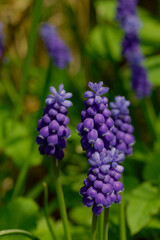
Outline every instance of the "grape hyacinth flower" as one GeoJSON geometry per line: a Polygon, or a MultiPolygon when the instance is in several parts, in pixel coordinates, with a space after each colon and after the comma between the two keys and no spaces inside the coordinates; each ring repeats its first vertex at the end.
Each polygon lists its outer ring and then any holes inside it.
{"type": "Polygon", "coordinates": [[[1,21],[0,24],[0,58],[1,58],[4,51],[4,38],[3,25],[1,21]]]}
{"type": "Polygon", "coordinates": [[[59,91],[58,93],[54,87],[50,87],[50,92],[53,94],[48,95],[46,99],[46,105],[43,112],[43,116],[38,122],[37,130],[39,133],[36,139],[36,141],[39,146],[39,150],[41,154],[45,154],[49,156],[53,156],[57,159],[60,160],[64,157],[64,153],[63,150],[66,146],[66,140],[70,135],[70,130],[67,126],[69,122],[69,119],[67,115],[68,114],[68,110],[67,108],[72,106],[72,102],[69,100],[65,100],[72,97],[72,93],[67,93],[64,89],[64,85],[60,83],[59,87],[59,91]]]}
{"type": "Polygon", "coordinates": [[[92,210],[95,215],[100,215],[103,209],[103,207],[108,208],[110,207],[112,203],[116,204],[121,202],[121,197],[119,193],[124,190],[123,189],[123,185],[119,180],[124,169],[123,166],[119,165],[124,159],[125,158],[124,153],[120,153],[119,151],[114,148],[113,148],[105,153],[103,152],[96,152],[90,157],[88,162],[91,166],[89,169],[88,176],[84,181],[84,186],[81,188],[80,193],[82,195],[83,199],[83,204],[87,207],[91,207],[93,205],[92,210]]]}
{"type": "Polygon", "coordinates": [[[144,96],[149,96],[151,92],[151,85],[147,79],[148,79],[147,71],[146,70],[143,66],[139,65],[133,65],[132,68],[132,85],[133,89],[135,89],[137,96],[137,97],[141,98],[141,96],[146,95],[144,96]]]}
{"type": "Polygon", "coordinates": [[[67,47],[65,43],[59,36],[55,27],[49,24],[45,23],[46,24],[43,24],[40,30],[40,34],[47,50],[49,55],[53,61],[53,64],[59,68],[59,69],[63,69],[64,68],[69,64],[71,60],[71,56],[69,48],[67,47]]]}
{"type": "Polygon", "coordinates": [[[125,99],[125,97],[120,96],[116,96],[115,98],[115,102],[111,102],[110,104],[112,117],[114,120],[114,126],[113,130],[112,130],[115,135],[115,137],[112,143],[111,142],[112,146],[114,146],[126,155],[131,155],[133,151],[132,145],[135,143],[135,139],[133,135],[134,128],[131,123],[131,118],[129,115],[129,110],[128,108],[130,104],[130,102],[125,99]]]}
{"type": "Polygon", "coordinates": [[[147,71],[143,64],[144,60],[144,57],[141,51],[140,47],[139,30],[141,26],[139,18],[137,16],[137,0],[118,0],[117,12],[117,16],[116,17],[120,24],[120,25],[124,32],[124,38],[122,42],[122,54],[126,59],[131,69],[132,73],[131,82],[132,80],[132,87],[134,90],[136,94],[137,98],[142,98],[150,95],[151,93],[151,85],[148,79],[147,72],[147,71]]]}
{"type": "Polygon", "coordinates": [[[111,117],[111,113],[109,109],[108,108],[108,100],[106,96],[100,96],[106,93],[107,93],[109,89],[107,87],[103,87],[103,82],[95,83],[89,82],[88,86],[89,86],[92,91],[87,91],[83,94],[86,99],[84,102],[85,109],[81,112],[81,122],[77,125],[77,129],[78,133],[82,138],[81,139],[81,143],[83,150],[87,152],[87,157],[91,157],[92,154],[97,151],[99,153],[103,151],[106,152],[106,149],[109,149],[110,143],[113,140],[114,136],[112,132],[112,130],[114,123],[113,119],[111,117]]]}

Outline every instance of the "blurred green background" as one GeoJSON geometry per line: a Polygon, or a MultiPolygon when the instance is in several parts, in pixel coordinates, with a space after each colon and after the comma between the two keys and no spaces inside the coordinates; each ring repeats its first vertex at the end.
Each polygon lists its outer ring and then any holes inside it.
{"type": "MultiPolygon", "coordinates": [[[[64,70],[60,70],[53,66],[52,78],[49,83],[57,88],[60,83],[64,84],[66,90],[73,93],[73,107],[69,110],[71,137],[68,141],[64,159],[60,164],[62,180],[73,240],[89,240],[91,217],[91,210],[83,206],[79,192],[88,169],[88,163],[80,145],[80,138],[75,129],[80,120],[80,112],[83,108],[83,93],[86,89],[89,81],[97,82],[101,81],[111,89],[107,95],[111,102],[116,95],[123,95],[131,101],[130,111],[135,131],[136,142],[133,155],[125,159],[124,184],[125,190],[123,196],[125,203],[127,230],[127,239],[144,240],[160,240],[160,129],[160,5],[160,1],[140,0],[138,12],[142,22],[142,28],[140,32],[142,50],[146,58],[145,63],[148,70],[149,79],[153,85],[153,91],[150,99],[137,100],[131,88],[130,79],[130,69],[121,55],[121,44],[123,33],[115,20],[116,0],[44,0],[42,9],[33,7],[40,1],[22,0],[0,0],[0,21],[4,24],[5,42],[5,49],[0,61],[0,230],[14,228],[22,228],[37,234],[42,240],[51,239],[44,217],[43,190],[42,182],[44,181],[48,184],[49,192],[49,211],[54,231],[59,239],[65,239],[56,197],[54,184],[50,167],[50,159],[39,154],[37,145],[35,143],[37,121],[43,106],[44,94],[46,83],[46,76],[49,63],[49,59],[43,43],[39,35],[39,28],[44,21],[57,26],[60,35],[71,49],[73,59],[69,67],[64,70]]],[[[119,240],[120,223],[119,214],[120,209],[119,205],[111,206],[109,220],[109,239],[119,240]]],[[[24,238],[13,236],[14,240],[24,238]]],[[[6,237],[3,239],[12,239],[12,237],[6,237]]]]}

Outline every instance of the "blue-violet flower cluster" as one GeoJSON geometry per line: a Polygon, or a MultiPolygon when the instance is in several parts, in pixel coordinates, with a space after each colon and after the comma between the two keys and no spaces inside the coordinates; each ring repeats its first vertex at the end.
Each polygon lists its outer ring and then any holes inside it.
{"type": "Polygon", "coordinates": [[[92,154],[97,151],[98,152],[106,151],[106,149],[109,149],[110,143],[114,138],[114,133],[113,135],[112,130],[114,123],[113,119],[110,117],[111,113],[109,109],[108,108],[108,101],[107,97],[101,96],[102,95],[108,92],[108,88],[106,87],[101,87],[103,86],[103,82],[96,83],[94,84],[90,82],[89,82],[88,86],[90,87],[92,91],[87,91],[83,94],[86,99],[84,102],[85,109],[81,111],[81,122],[78,124],[77,129],[78,132],[81,137],[81,143],[82,147],[87,153],[87,157],[91,157],[92,154]]]}
{"type": "Polygon", "coordinates": [[[40,32],[40,34],[47,50],[49,55],[53,60],[53,64],[59,68],[59,69],[63,69],[64,68],[69,64],[71,60],[71,56],[69,48],[67,47],[65,43],[59,36],[57,32],[56,28],[49,24],[46,23],[42,25],[40,32]]]}
{"type": "Polygon", "coordinates": [[[148,80],[147,71],[145,67],[143,66],[144,58],[140,48],[140,40],[138,34],[141,25],[138,17],[136,12],[137,6],[137,0],[118,0],[117,13],[117,20],[119,21],[122,28],[124,32],[124,38],[122,44],[122,53],[124,57],[125,57],[131,68],[132,74],[131,81],[132,79],[132,86],[138,98],[142,98],[146,96],[149,96],[151,92],[151,85],[149,81],[148,80]]]}
{"type": "Polygon", "coordinates": [[[123,166],[119,165],[124,159],[125,158],[123,153],[119,153],[119,151],[114,148],[110,149],[112,150],[108,150],[105,154],[105,152],[100,152],[102,153],[95,152],[89,159],[89,163],[91,167],[90,167],[88,172],[88,176],[84,181],[84,186],[81,188],[80,193],[83,197],[83,204],[87,207],[91,207],[93,205],[92,210],[95,215],[100,215],[103,210],[103,207],[107,208],[111,206],[111,203],[120,203],[121,199],[119,192],[123,191],[123,185],[119,180],[124,169],[123,166]]]}
{"type": "Polygon", "coordinates": [[[53,94],[48,95],[46,99],[46,105],[43,112],[43,116],[38,122],[37,130],[39,133],[36,139],[36,141],[39,146],[39,150],[41,154],[45,154],[49,156],[53,156],[59,160],[60,160],[64,157],[64,153],[63,150],[66,146],[66,140],[70,135],[70,130],[67,126],[69,123],[69,119],[67,115],[68,114],[68,110],[67,108],[72,106],[72,102],[69,100],[65,100],[72,97],[72,93],[67,93],[64,89],[64,85],[60,83],[59,87],[59,91],[58,93],[54,87],[50,87],[50,92],[53,94]]]}
{"type": "Polygon", "coordinates": [[[81,137],[81,144],[83,149],[86,153],[90,167],[88,172],[88,176],[84,181],[84,185],[81,189],[80,192],[83,197],[83,202],[85,206],[89,207],[93,206],[92,210],[96,216],[102,213],[103,207],[109,208],[112,203],[120,203],[121,199],[119,192],[123,191],[123,184],[119,181],[124,168],[120,164],[125,159],[125,155],[129,155],[132,153],[132,149],[131,145],[134,143],[133,128],[129,114],[128,106],[130,105],[130,101],[126,101],[124,97],[115,97],[115,103],[110,104],[112,111],[108,109],[108,98],[102,95],[108,92],[108,88],[103,87],[103,82],[93,84],[90,81],[88,85],[92,91],[88,91],[84,93],[85,100],[84,103],[85,109],[81,113],[81,121],[77,126],[78,133],[81,137]]]}
{"type": "Polygon", "coordinates": [[[115,137],[112,143],[112,146],[114,146],[126,155],[131,155],[133,151],[132,145],[135,143],[135,139],[133,135],[134,128],[131,124],[131,118],[129,115],[129,110],[128,108],[130,104],[130,102],[125,99],[125,97],[120,96],[116,96],[115,98],[115,102],[111,102],[110,104],[112,117],[114,121],[114,126],[113,130],[112,130],[115,135],[115,137]]]}

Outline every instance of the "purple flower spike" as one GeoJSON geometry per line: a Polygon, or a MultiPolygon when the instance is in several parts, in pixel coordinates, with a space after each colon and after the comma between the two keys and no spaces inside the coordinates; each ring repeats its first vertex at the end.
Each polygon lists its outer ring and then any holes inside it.
{"type": "Polygon", "coordinates": [[[147,72],[145,68],[143,66],[135,65],[136,66],[132,66],[132,86],[136,93],[137,97],[138,98],[142,98],[144,96],[150,96],[151,92],[151,84],[148,80],[147,72]]]}
{"type": "Polygon", "coordinates": [[[143,64],[144,60],[144,57],[141,51],[140,46],[140,41],[139,36],[138,36],[141,25],[140,21],[137,16],[137,0],[118,0],[117,13],[117,19],[119,22],[124,32],[124,38],[122,42],[122,54],[126,59],[131,69],[132,74],[132,87],[136,94],[137,98],[139,98],[148,97],[151,93],[152,86],[148,80],[147,71],[143,64]]]}
{"type": "Polygon", "coordinates": [[[102,95],[108,92],[109,89],[107,87],[103,87],[103,82],[96,83],[91,83],[90,81],[88,85],[92,91],[87,91],[84,93],[84,97],[87,98],[84,102],[85,109],[81,111],[81,123],[78,124],[77,127],[78,134],[82,137],[81,143],[83,150],[87,150],[87,155],[88,157],[92,151],[92,154],[96,151],[100,152],[104,150],[104,149],[108,150],[110,146],[111,141],[112,141],[114,136],[112,132],[111,133],[113,126],[114,122],[112,118],[110,117],[111,113],[109,109],[108,108],[108,99],[102,95]]]}
{"type": "Polygon", "coordinates": [[[69,118],[66,116],[68,113],[67,107],[73,106],[72,105],[71,101],[65,99],[73,97],[71,93],[67,93],[65,92],[63,84],[60,84],[59,89],[59,94],[57,91],[54,87],[50,87],[50,90],[53,95],[50,94],[46,99],[46,107],[45,105],[43,116],[38,122],[37,130],[39,133],[36,139],[36,143],[40,146],[39,148],[40,154],[45,154],[49,156],[53,156],[59,160],[60,160],[64,157],[64,153],[63,150],[66,146],[66,140],[70,135],[70,130],[67,126],[69,122],[69,118]],[[66,103],[67,100],[67,104],[66,103]]]}
{"type": "Polygon", "coordinates": [[[125,153],[125,155],[131,155],[132,153],[132,146],[135,142],[135,139],[133,135],[132,134],[134,130],[133,126],[131,124],[131,119],[129,115],[129,110],[128,108],[130,104],[131,103],[124,98],[126,97],[119,96],[115,97],[115,102],[111,102],[109,106],[113,109],[111,111],[114,122],[115,127],[113,129],[113,133],[114,131],[115,138],[113,141],[115,146],[121,151],[125,153]]]}
{"type": "Polygon", "coordinates": [[[65,43],[59,36],[55,27],[49,24],[45,23],[46,24],[43,24],[40,30],[40,34],[50,57],[53,59],[53,64],[57,66],[58,68],[62,69],[66,67],[70,62],[71,60],[71,56],[69,48],[67,47],[65,43]]]}
{"type": "Polygon", "coordinates": [[[119,165],[124,159],[124,154],[119,152],[119,151],[114,148],[111,148],[113,149],[107,151],[107,153],[101,152],[102,153],[95,152],[89,159],[89,163],[91,166],[88,173],[88,178],[84,181],[84,185],[81,189],[80,192],[83,197],[83,202],[85,206],[89,207],[93,206],[92,209],[95,215],[100,215],[103,209],[103,207],[107,208],[110,207],[111,203],[120,203],[120,197],[119,192],[123,191],[123,185],[119,180],[123,171],[124,168],[120,165],[119,165]]]}

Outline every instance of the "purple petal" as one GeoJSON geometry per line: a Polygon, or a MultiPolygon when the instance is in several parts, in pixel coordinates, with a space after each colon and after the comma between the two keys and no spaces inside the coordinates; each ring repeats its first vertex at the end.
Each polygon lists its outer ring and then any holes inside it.
{"type": "Polygon", "coordinates": [[[61,93],[62,89],[63,91],[64,86],[65,85],[61,84],[59,86],[59,93],[61,93]]]}
{"type": "Polygon", "coordinates": [[[71,107],[73,105],[71,101],[67,100],[66,99],[63,103],[62,101],[62,105],[66,107],[71,107]]]}
{"type": "Polygon", "coordinates": [[[49,88],[51,93],[54,95],[58,94],[57,93],[56,89],[52,86],[49,88]]]}
{"type": "Polygon", "coordinates": [[[56,100],[53,98],[49,98],[51,97],[47,98],[46,97],[45,103],[48,105],[55,103],[56,100]]]}
{"type": "Polygon", "coordinates": [[[95,85],[91,82],[88,83],[89,89],[90,87],[93,91],[94,86],[95,85]]]}
{"type": "Polygon", "coordinates": [[[85,97],[83,98],[87,98],[94,97],[94,93],[90,91],[86,91],[83,96],[85,97]]]}
{"type": "Polygon", "coordinates": [[[70,93],[66,93],[65,95],[65,99],[66,97],[67,99],[72,97],[72,93],[68,92],[70,93]]]}
{"type": "Polygon", "coordinates": [[[98,94],[102,95],[108,92],[109,90],[109,88],[107,87],[102,87],[98,92],[98,94]]]}

